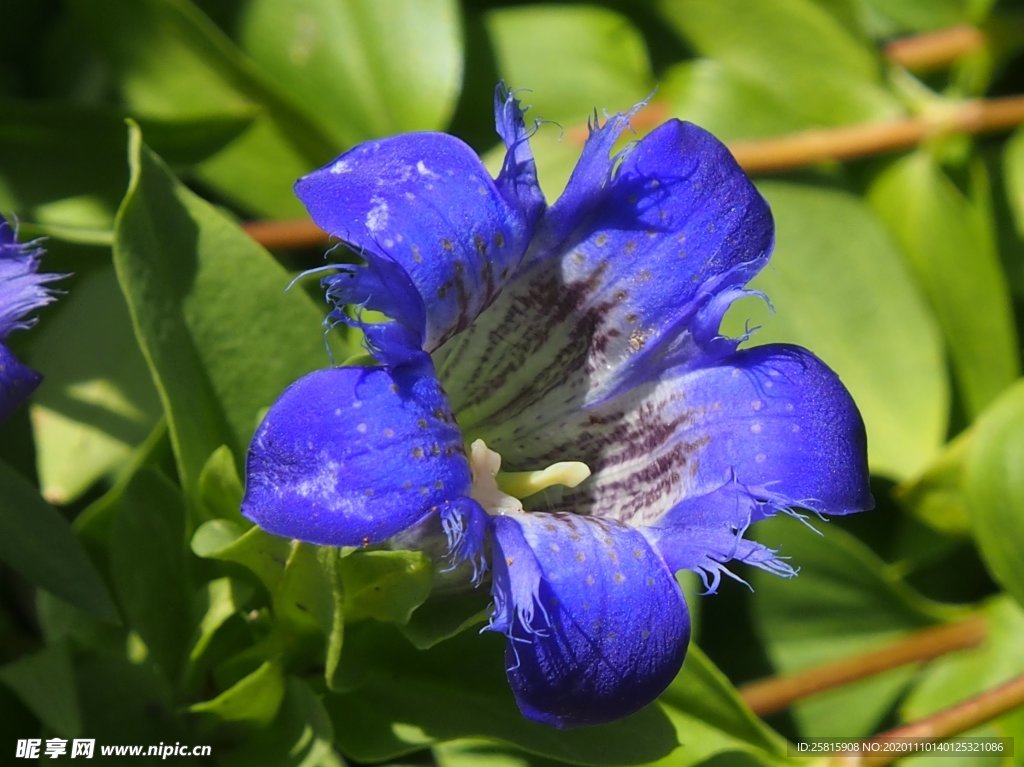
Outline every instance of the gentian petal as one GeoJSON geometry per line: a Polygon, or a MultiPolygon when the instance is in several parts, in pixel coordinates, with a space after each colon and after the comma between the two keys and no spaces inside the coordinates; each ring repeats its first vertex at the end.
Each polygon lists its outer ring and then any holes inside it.
{"type": "MultiPolygon", "coordinates": [[[[18,244],[13,228],[0,217],[0,341],[6,338],[12,331],[31,327],[36,319],[29,316],[30,312],[54,300],[54,292],[45,285],[63,276],[58,274],[39,273],[38,268],[43,251],[33,243],[18,244]]],[[[41,380],[40,375],[17,360],[8,348],[0,343],[0,420],[6,419],[35,389],[41,380]]]]}
{"type": "Polygon", "coordinates": [[[37,372],[26,366],[17,359],[4,344],[0,343],[0,421],[5,420],[30,396],[40,383],[42,376],[37,372]]]}
{"type": "MultiPolygon", "coordinates": [[[[773,226],[768,206],[719,140],[694,125],[671,120],[636,143],[615,165],[606,157],[602,167],[586,147],[578,184],[568,193],[575,205],[554,204],[540,224],[535,262],[463,333],[437,354],[440,375],[464,426],[493,445],[498,438],[490,429],[513,420],[549,419],[608,398],[647,381],[658,380],[669,368],[696,364],[732,352],[737,342],[717,337],[721,317],[749,279],[767,262],[773,242],[773,226]]],[[[606,153],[610,125],[621,131],[621,116],[593,134],[590,141],[606,153]]]]}
{"type": "Polygon", "coordinates": [[[506,652],[507,674],[521,711],[533,720],[560,727],[604,723],[634,713],[659,695],[677,674],[686,653],[690,627],[688,612],[679,586],[664,563],[639,532],[615,521],[567,514],[519,513],[494,517],[495,543],[493,592],[496,604],[489,629],[504,633],[509,639],[506,652]]]}
{"type": "MultiPolygon", "coordinates": [[[[543,206],[518,104],[511,95],[497,103],[497,122],[510,151],[497,182],[491,178],[475,152],[458,138],[441,133],[413,133],[364,143],[339,156],[333,163],[299,180],[295,190],[318,225],[355,249],[375,270],[343,268],[343,303],[352,302],[383,311],[422,340],[423,349],[432,350],[447,338],[468,325],[494,297],[520,264],[543,206]],[[406,273],[419,300],[397,301],[380,285],[391,286],[395,267],[406,273]]],[[[405,297],[405,285],[395,287],[405,297]]]]}
{"type": "Polygon", "coordinates": [[[248,518],[271,533],[326,545],[362,545],[380,542],[435,513],[458,513],[459,500],[470,493],[471,475],[462,440],[444,394],[427,363],[422,366],[404,366],[398,369],[345,367],[312,372],[289,387],[272,406],[253,438],[247,461],[247,487],[241,510],[248,518]]]}

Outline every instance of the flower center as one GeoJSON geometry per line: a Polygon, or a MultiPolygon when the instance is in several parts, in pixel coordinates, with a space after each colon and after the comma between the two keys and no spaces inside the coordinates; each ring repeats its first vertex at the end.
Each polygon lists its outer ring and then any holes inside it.
{"type": "Polygon", "coordinates": [[[530,496],[552,486],[560,485],[572,488],[577,486],[592,473],[585,463],[575,461],[555,463],[542,470],[519,472],[500,472],[501,458],[500,454],[490,449],[482,439],[477,439],[470,445],[469,454],[470,465],[473,479],[471,495],[489,514],[496,515],[524,511],[521,499],[530,496]]]}

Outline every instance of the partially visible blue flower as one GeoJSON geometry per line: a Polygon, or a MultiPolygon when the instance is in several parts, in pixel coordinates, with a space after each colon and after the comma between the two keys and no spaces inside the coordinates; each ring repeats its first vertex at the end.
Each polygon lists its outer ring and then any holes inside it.
{"type": "Polygon", "coordinates": [[[18,243],[14,231],[7,221],[0,217],[0,421],[4,420],[28,398],[42,380],[40,374],[20,362],[3,342],[13,330],[29,328],[35,323],[35,319],[27,316],[34,310],[53,301],[53,292],[45,287],[46,283],[59,279],[60,275],[38,273],[39,262],[43,252],[35,243],[18,243]]]}
{"type": "Polygon", "coordinates": [[[626,716],[653,700],[680,670],[691,623],[675,572],[697,570],[712,591],[733,560],[790,576],[794,571],[772,551],[743,537],[749,525],[776,512],[804,508],[820,514],[844,514],[870,508],[864,427],[852,399],[833,372],[804,348],[774,344],[745,350],[718,332],[723,314],[770,257],[774,225],[767,205],[720,142],[693,124],[670,120],[617,155],[609,154],[631,115],[595,122],[567,189],[551,207],[543,199],[518,102],[500,91],[496,100],[497,129],[508,149],[501,172],[493,180],[470,148],[453,136],[419,132],[362,144],[298,182],[297,192],[318,224],[362,255],[365,266],[340,265],[322,282],[335,307],[328,320],[362,327],[377,366],[324,369],[295,382],[274,404],[254,437],[248,459],[244,514],[271,533],[329,545],[373,545],[421,525],[437,525],[447,533],[452,557],[472,564],[476,581],[489,566],[494,604],[489,627],[507,636],[507,679],[525,716],[557,726],[600,723],[626,716]],[[375,309],[391,319],[376,324],[362,321],[361,308],[375,309]],[[519,475],[551,464],[548,473],[519,475]]]}

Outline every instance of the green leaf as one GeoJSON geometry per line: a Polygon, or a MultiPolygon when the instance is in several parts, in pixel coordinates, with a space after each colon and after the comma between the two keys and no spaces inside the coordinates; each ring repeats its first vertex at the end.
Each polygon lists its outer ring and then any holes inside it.
{"type": "MultiPolygon", "coordinates": [[[[753,573],[755,622],[769,656],[779,672],[787,673],[870,651],[908,632],[963,615],[960,611],[927,601],[903,583],[890,568],[861,543],[839,528],[818,522],[821,534],[788,517],[759,523],[756,539],[778,550],[800,569],[799,576],[786,580],[758,570],[753,573]]],[[[914,674],[915,667],[903,667],[803,700],[791,709],[802,735],[809,737],[836,737],[836,721],[842,721],[842,736],[858,737],[870,734],[914,674]]]]}
{"type": "Polygon", "coordinates": [[[332,723],[319,698],[309,685],[290,675],[285,681],[284,697],[273,723],[250,733],[222,756],[218,752],[218,761],[228,767],[249,767],[253,765],[273,765],[283,767],[345,767],[343,762],[333,749],[334,732],[332,723]]]}
{"type": "Polygon", "coordinates": [[[1024,382],[1018,382],[997,400],[979,419],[975,427],[972,445],[967,459],[964,482],[975,536],[983,558],[993,576],[1019,603],[1024,604],[1024,534],[1024,472],[1020,471],[1024,463],[1024,382]]]}
{"type": "Polygon", "coordinates": [[[244,490],[235,459],[228,447],[224,445],[214,451],[200,473],[199,482],[199,500],[202,509],[209,518],[219,518],[241,523],[243,519],[240,512],[240,508],[244,490]]]}
{"type": "Polygon", "coordinates": [[[250,587],[231,578],[223,577],[206,582],[201,589],[202,617],[198,625],[194,642],[189,653],[189,664],[193,667],[201,661],[219,629],[231,618],[239,614],[252,592],[250,587]]]}
{"type": "Polygon", "coordinates": [[[249,0],[238,21],[238,35],[243,47],[270,76],[317,120],[322,131],[331,136],[338,150],[367,139],[414,130],[440,129],[446,125],[458,97],[462,76],[462,44],[458,3],[454,0],[352,0],[342,3],[331,0],[294,0],[285,4],[272,0],[249,0]]]}
{"type": "Polygon", "coordinates": [[[277,715],[285,694],[285,676],[279,664],[268,661],[213,699],[193,704],[187,708],[189,712],[202,715],[221,725],[240,725],[257,730],[268,726],[277,715]]]}
{"type": "Polygon", "coordinates": [[[31,414],[37,449],[37,467],[43,495],[51,502],[65,504],[78,498],[98,480],[121,467],[154,427],[160,415],[160,405],[148,371],[131,330],[130,320],[112,266],[106,265],[65,286],[69,294],[60,302],[59,309],[39,331],[34,340],[32,364],[46,373],[45,382],[33,399],[31,414]]]}
{"type": "Polygon", "coordinates": [[[775,256],[751,286],[764,291],[776,309],[772,314],[760,301],[742,300],[730,311],[723,329],[732,335],[742,334],[747,318],[753,326],[763,326],[752,338],[756,345],[782,340],[806,346],[837,372],[857,402],[867,427],[869,463],[873,471],[901,478],[920,470],[936,453],[946,434],[949,395],[939,331],[887,233],[864,203],[854,195],[835,188],[790,182],[767,181],[757,184],[772,206],[777,228],[775,256]]]}
{"type": "Polygon", "coordinates": [[[970,416],[979,412],[1019,374],[1018,345],[1006,282],[1001,270],[990,221],[953,184],[927,152],[919,151],[893,162],[873,183],[868,199],[901,244],[905,256],[928,297],[946,337],[954,370],[970,416]]]}
{"type": "Polygon", "coordinates": [[[110,545],[110,566],[116,592],[128,623],[146,645],[154,661],[170,681],[176,681],[195,625],[190,602],[191,592],[185,549],[186,512],[179,489],[158,472],[147,468],[139,471],[128,484],[112,527],[110,545]]]}
{"type": "Polygon", "coordinates": [[[670,26],[702,56],[716,60],[743,81],[754,84],[775,98],[790,105],[794,113],[800,115],[805,127],[836,125],[894,116],[899,110],[897,102],[882,86],[880,62],[874,49],[856,40],[834,17],[812,0],[659,0],[658,9],[670,26]]]}
{"type": "Polygon", "coordinates": [[[81,720],[70,654],[65,643],[45,648],[32,655],[23,656],[10,663],[0,666],[0,682],[10,688],[43,723],[56,734],[65,738],[75,737],[81,733],[81,720]]]}
{"type": "Polygon", "coordinates": [[[354,760],[373,762],[387,760],[437,742],[464,737],[486,737],[506,742],[531,753],[576,764],[603,765],[636,764],[662,757],[678,745],[674,729],[660,709],[653,705],[616,724],[563,731],[527,721],[518,711],[505,678],[503,653],[504,637],[466,632],[425,651],[416,650],[389,625],[369,622],[352,627],[347,638],[343,665],[349,670],[354,686],[351,692],[326,696],[324,703],[334,723],[338,747],[354,760]]]}
{"type": "Polygon", "coordinates": [[[212,520],[199,526],[191,539],[191,549],[196,556],[239,564],[255,575],[268,591],[272,593],[279,583],[290,555],[292,546],[289,540],[268,534],[259,528],[253,527],[247,529],[240,524],[226,520],[212,520]]]}
{"type": "Polygon", "coordinates": [[[1004,149],[1003,164],[1007,197],[1014,219],[1019,236],[1024,238],[1024,128],[1018,128],[1007,142],[1004,149]]]}
{"type": "Polygon", "coordinates": [[[130,143],[131,185],[117,217],[114,253],[118,276],[128,303],[137,337],[155,380],[167,416],[182,483],[190,503],[197,501],[199,476],[210,455],[224,444],[236,455],[242,455],[261,413],[291,381],[326,362],[319,328],[321,313],[302,291],[284,292],[289,275],[262,249],[223,216],[176,181],[160,160],[143,145],[137,128],[132,130],[130,143]]]}
{"type": "Polygon", "coordinates": [[[786,754],[785,740],[769,728],[748,709],[733,686],[697,646],[691,644],[681,672],[658,700],[675,724],[681,747],[657,763],[666,767],[680,767],[697,764],[717,754],[744,752],[774,760],[781,760],[786,754]]]}
{"type": "Polygon", "coordinates": [[[380,621],[401,624],[407,623],[413,612],[427,599],[434,581],[431,560],[425,553],[414,551],[371,551],[355,550],[339,560],[340,575],[345,590],[346,620],[355,621],[370,618],[380,621]]]}
{"type": "MultiPolygon", "coordinates": [[[[128,181],[128,169],[124,159],[125,127],[123,114],[113,109],[63,103],[7,102],[0,105],[0,208],[59,234],[61,238],[89,242],[108,242],[114,216],[128,181]],[[60,172],[40,172],[44,168],[58,168],[60,172]]],[[[252,121],[251,109],[246,107],[229,113],[222,109],[185,118],[158,118],[143,120],[149,140],[173,164],[192,164],[217,151],[236,136],[252,121]]]]}
{"type": "Polygon", "coordinates": [[[530,108],[530,117],[565,122],[567,126],[582,126],[595,110],[624,111],[650,94],[654,81],[643,37],[625,16],[608,9],[594,6],[529,5],[491,10],[484,16],[484,23],[492,44],[500,76],[510,87],[524,90],[519,96],[530,108]]]}
{"type": "Polygon", "coordinates": [[[102,579],[63,516],[41,499],[36,489],[4,463],[0,461],[0,559],[25,579],[91,614],[109,621],[118,621],[117,611],[102,579]]]}
{"type": "Polygon", "coordinates": [[[407,623],[400,626],[403,635],[418,649],[427,649],[468,629],[486,622],[489,614],[488,603],[490,596],[475,590],[470,592],[433,594],[419,607],[415,609],[407,623]]]}
{"type": "Polygon", "coordinates": [[[970,517],[963,489],[964,460],[969,448],[972,431],[960,435],[947,446],[935,461],[926,468],[924,472],[897,487],[895,494],[902,504],[910,508],[913,514],[933,528],[948,535],[962,537],[970,535],[970,517]]]}

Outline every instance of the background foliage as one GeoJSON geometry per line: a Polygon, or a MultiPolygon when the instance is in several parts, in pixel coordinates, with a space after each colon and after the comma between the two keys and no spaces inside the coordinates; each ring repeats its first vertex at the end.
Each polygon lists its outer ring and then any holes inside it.
{"type": "MultiPolygon", "coordinates": [[[[459,0],[10,0],[0,30],[0,211],[17,216],[23,235],[48,237],[46,270],[70,273],[37,329],[10,339],[46,380],[28,408],[0,427],[0,709],[0,752],[26,737],[90,737],[101,743],[213,743],[215,764],[333,765],[383,761],[451,767],[573,764],[774,765],[787,763],[786,738],[866,735],[921,716],[1024,672],[1024,391],[1020,341],[1024,296],[1024,131],[982,139],[939,134],[910,151],[755,178],[778,220],[777,256],[754,284],[770,294],[777,312],[742,301],[726,321],[733,333],[761,324],[754,343],[788,339],[810,347],[838,371],[856,397],[867,423],[878,510],[857,518],[816,524],[823,537],[788,519],[766,523],[758,533],[802,569],[793,582],[745,571],[755,590],[729,583],[716,596],[690,598],[700,626],[682,673],[656,705],[616,725],[561,733],[522,720],[503,678],[501,637],[477,635],[487,596],[431,596],[434,568],[422,553],[340,551],[290,543],[250,528],[238,513],[245,446],[262,412],[289,381],[330,362],[318,329],[325,308],[313,286],[282,292],[295,272],[323,262],[320,248],[267,251],[239,229],[239,220],[301,217],[292,181],[357,142],[406,130],[452,131],[497,163],[490,102],[498,78],[520,88],[541,124],[534,141],[543,187],[554,200],[574,163],[592,110],[621,111],[655,91],[639,132],[672,115],[691,119],[731,142],[909,115],[942,116],[966,99],[1023,92],[1024,8],[995,0],[657,0],[552,4],[459,0]],[[733,685],[875,648],[912,630],[981,614],[989,621],[985,643],[926,665],[904,667],[806,700],[766,723],[747,710],[733,685]],[[983,29],[986,43],[938,71],[913,74],[882,56],[885,41],[961,23],[983,29]]],[[[977,732],[1015,736],[1024,752],[1024,714],[1017,710],[977,732]]],[[[336,360],[357,350],[356,339],[331,337],[336,360]]]]}

